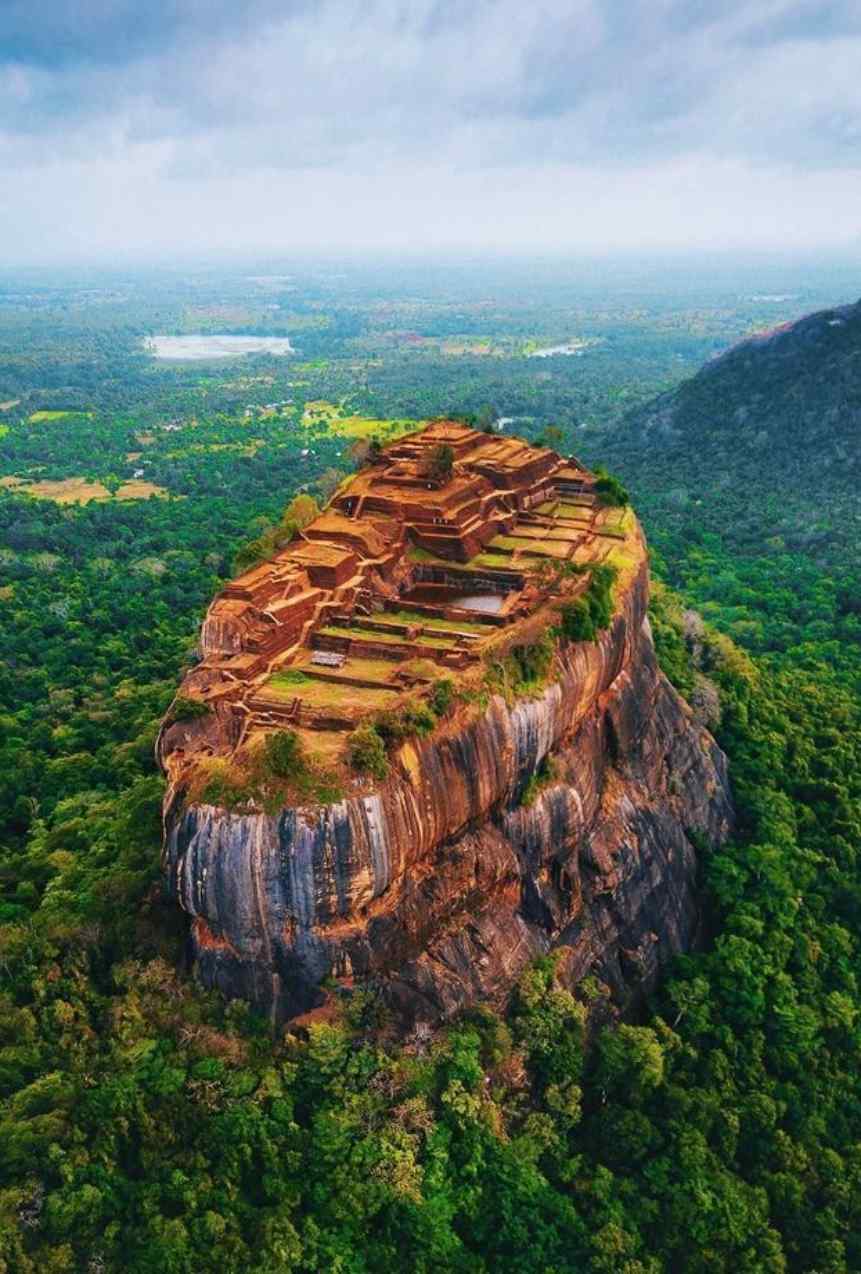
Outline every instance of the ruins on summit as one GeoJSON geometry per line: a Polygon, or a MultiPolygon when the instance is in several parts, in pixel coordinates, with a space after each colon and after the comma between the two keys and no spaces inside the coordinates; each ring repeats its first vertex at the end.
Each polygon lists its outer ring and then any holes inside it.
{"type": "MultiPolygon", "coordinates": [[[[274,557],[233,579],[211,603],[201,634],[202,659],[186,676],[180,695],[206,706],[219,728],[195,731],[188,752],[179,738],[172,750],[172,769],[210,751],[234,752],[269,730],[291,728],[328,734],[352,730],[366,714],[396,705],[400,696],[440,677],[468,670],[513,626],[537,610],[553,590],[564,563],[592,564],[605,560],[615,541],[624,540],[624,510],[603,507],[595,492],[596,478],[576,461],[518,439],[482,433],[454,421],[435,421],[383,448],[337,492],[327,508],[274,557]]],[[[566,585],[569,597],[589,582],[581,575],[566,585]]]]}
{"type": "Polygon", "coordinates": [[[164,867],[169,890],[190,917],[190,948],[201,982],[252,1002],[276,1023],[326,1007],[328,997],[362,983],[375,987],[399,1023],[436,1022],[479,1000],[500,1004],[528,961],[557,947],[566,986],[592,973],[612,988],[620,1004],[654,985],[663,961],[691,944],[697,925],[695,829],[710,846],[724,840],[733,821],[724,758],[658,669],[646,615],[649,588],[646,547],[636,517],[610,479],[542,447],[439,420],[377,451],[282,552],[232,581],[213,601],[203,626],[201,663],[189,671],[159,737],[158,754],[166,773],[164,867]]]}

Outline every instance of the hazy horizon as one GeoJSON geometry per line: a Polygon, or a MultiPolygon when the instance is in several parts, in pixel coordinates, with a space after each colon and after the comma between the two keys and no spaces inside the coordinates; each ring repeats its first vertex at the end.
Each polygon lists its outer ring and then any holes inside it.
{"type": "Polygon", "coordinates": [[[444,0],[306,3],[155,0],[144,8],[130,0],[10,0],[0,15],[0,166],[6,197],[0,220],[0,254],[6,267],[53,262],[124,264],[226,257],[369,253],[623,254],[856,251],[860,243],[861,11],[849,0],[709,4],[543,0],[525,8],[506,0],[461,7],[444,0]]]}

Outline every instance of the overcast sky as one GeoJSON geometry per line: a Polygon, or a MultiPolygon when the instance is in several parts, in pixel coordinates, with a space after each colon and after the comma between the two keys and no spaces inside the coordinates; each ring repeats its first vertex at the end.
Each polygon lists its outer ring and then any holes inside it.
{"type": "Polygon", "coordinates": [[[861,0],[336,0],[0,0],[0,261],[6,264],[79,257],[101,259],[325,249],[564,249],[813,248],[861,244],[861,0]]]}

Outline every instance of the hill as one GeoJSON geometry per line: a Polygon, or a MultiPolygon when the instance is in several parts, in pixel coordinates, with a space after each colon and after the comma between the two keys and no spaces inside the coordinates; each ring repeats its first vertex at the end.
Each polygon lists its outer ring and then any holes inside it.
{"type": "Polygon", "coordinates": [[[821,311],[746,340],[705,365],[694,377],[629,414],[611,438],[602,440],[601,453],[630,484],[653,544],[666,559],[670,579],[692,589],[712,619],[723,623],[735,638],[755,650],[785,649],[799,634],[762,627],[760,596],[751,607],[746,592],[788,588],[797,592],[802,635],[809,624],[826,624],[838,640],[856,639],[861,596],[857,585],[861,519],[858,442],[861,431],[861,302],[821,311]],[[736,585],[726,578],[726,557],[733,557],[736,585]]]}
{"type": "Polygon", "coordinates": [[[645,615],[649,586],[645,546],[632,510],[611,502],[606,483],[551,450],[437,420],[379,451],[275,556],[231,581],[209,608],[201,633],[202,660],[188,671],[160,736],[158,751],[169,780],[165,803],[165,861],[172,893],[192,918],[191,941],[199,980],[281,1019],[332,1007],[332,995],[371,985],[407,1026],[448,1018],[477,1000],[503,1006],[528,961],[556,949],[567,986],[598,975],[620,1007],[653,986],[670,957],[690,946],[698,924],[695,845],[720,846],[733,820],[723,755],[658,670],[645,615]]]}

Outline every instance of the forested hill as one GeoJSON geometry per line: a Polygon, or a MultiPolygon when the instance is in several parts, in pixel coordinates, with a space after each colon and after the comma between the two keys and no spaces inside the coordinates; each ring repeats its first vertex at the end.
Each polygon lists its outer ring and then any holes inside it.
{"type": "Polygon", "coordinates": [[[861,425],[861,304],[821,311],[745,341],[715,359],[673,391],[630,414],[623,431],[652,447],[682,450],[702,467],[715,465],[725,469],[731,460],[767,466],[763,478],[788,478],[799,492],[848,484],[858,471],[859,455],[857,444],[861,425]]]}
{"type": "MultiPolygon", "coordinates": [[[[694,377],[628,415],[610,447],[623,470],[642,469],[636,457],[648,450],[656,480],[670,506],[722,498],[729,488],[752,489],[780,499],[770,531],[796,548],[858,543],[857,524],[861,506],[858,484],[861,426],[861,304],[824,310],[745,341],[707,364],[694,377]]],[[[757,534],[761,527],[754,507],[729,534],[744,535],[745,525],[757,534]]]]}
{"type": "Polygon", "coordinates": [[[861,303],[818,312],[748,339],[705,365],[695,376],[633,412],[600,444],[603,457],[629,482],[650,534],[650,540],[666,558],[673,582],[692,590],[699,603],[738,640],[755,651],[783,649],[800,634],[768,624],[768,593],[787,588],[796,598],[795,618],[803,636],[821,638],[828,628],[840,645],[857,640],[861,593],[857,584],[861,522],[859,439],[861,432],[861,303]],[[734,559],[731,579],[727,576],[729,556],[734,559]]]}

